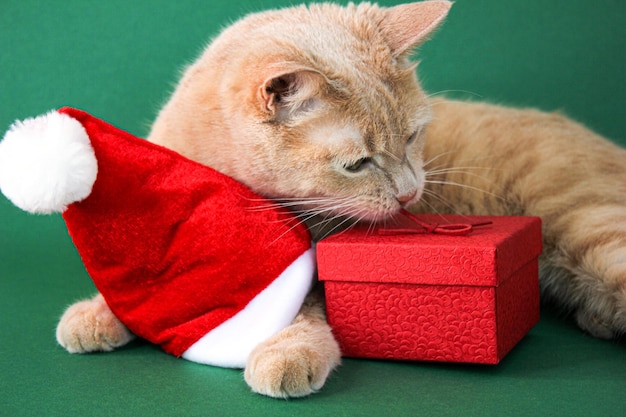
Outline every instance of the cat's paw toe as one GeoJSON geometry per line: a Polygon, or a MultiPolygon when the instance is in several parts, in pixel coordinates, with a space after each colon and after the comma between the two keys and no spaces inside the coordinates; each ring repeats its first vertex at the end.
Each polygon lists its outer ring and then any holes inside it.
{"type": "Polygon", "coordinates": [[[110,351],[126,344],[135,337],[115,316],[101,298],[97,297],[95,299],[82,301],[74,304],[67,309],[61,318],[56,331],[56,341],[70,353],[85,353],[99,351],[110,351]]]}
{"type": "Polygon", "coordinates": [[[580,307],[575,314],[575,318],[577,323],[580,328],[595,337],[603,339],[610,339],[619,338],[626,335],[626,291],[612,293],[612,297],[606,297],[600,302],[589,303],[580,307]]]}
{"type": "Polygon", "coordinates": [[[610,324],[605,320],[601,319],[598,315],[585,311],[581,309],[576,312],[575,318],[579,327],[586,332],[597,338],[604,339],[612,339],[615,335],[610,324]]]}
{"type": "Polygon", "coordinates": [[[304,344],[292,345],[278,343],[274,345],[258,347],[251,355],[245,370],[245,380],[254,392],[276,398],[303,397],[311,394],[321,389],[330,373],[337,363],[338,359],[326,357],[312,347],[304,344]]]}

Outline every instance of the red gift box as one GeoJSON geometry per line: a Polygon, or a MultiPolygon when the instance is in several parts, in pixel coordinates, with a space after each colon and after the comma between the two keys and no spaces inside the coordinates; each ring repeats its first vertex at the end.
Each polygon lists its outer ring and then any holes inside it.
{"type": "Polygon", "coordinates": [[[324,281],[328,320],[345,356],[355,357],[497,364],[539,320],[538,257],[542,250],[541,221],[535,217],[503,217],[420,215],[420,219],[432,224],[455,223],[475,224],[490,221],[490,225],[473,228],[468,234],[460,236],[431,233],[381,233],[381,229],[358,227],[322,240],[317,246],[319,280],[324,281]]]}

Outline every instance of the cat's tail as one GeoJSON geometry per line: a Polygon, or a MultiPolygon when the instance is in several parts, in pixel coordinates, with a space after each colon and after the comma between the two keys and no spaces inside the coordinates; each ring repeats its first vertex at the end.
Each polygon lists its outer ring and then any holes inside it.
{"type": "Polygon", "coordinates": [[[83,200],[90,194],[97,175],[98,165],[89,137],[82,124],[71,116],[56,111],[52,111],[43,115],[16,122],[9,128],[0,144],[0,191],[16,206],[31,213],[44,214],[64,211],[72,203],[83,200]]]}

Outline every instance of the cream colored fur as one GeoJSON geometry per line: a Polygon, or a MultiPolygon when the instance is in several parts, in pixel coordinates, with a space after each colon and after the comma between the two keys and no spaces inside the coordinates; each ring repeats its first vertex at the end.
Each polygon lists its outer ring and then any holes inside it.
{"type": "MultiPolygon", "coordinates": [[[[626,333],[626,151],[560,115],[481,104],[430,99],[420,88],[408,52],[424,41],[445,16],[451,3],[435,0],[386,9],[367,4],[356,6],[314,5],[252,15],[227,28],[186,71],[178,87],[155,121],[149,139],[226,173],[267,196],[281,201],[302,216],[318,238],[358,221],[384,221],[404,207],[413,210],[472,214],[539,215],[544,220],[545,250],[541,260],[543,296],[574,312],[581,328],[598,337],[609,338],[626,333]]],[[[291,326],[258,347],[250,358],[244,377],[254,391],[274,397],[304,396],[321,388],[330,372],[339,364],[340,352],[324,319],[323,302],[315,292],[291,326]]],[[[100,296],[70,308],[60,322],[57,334],[59,342],[71,352],[108,350],[128,342],[133,336],[115,319],[100,296]]]]}

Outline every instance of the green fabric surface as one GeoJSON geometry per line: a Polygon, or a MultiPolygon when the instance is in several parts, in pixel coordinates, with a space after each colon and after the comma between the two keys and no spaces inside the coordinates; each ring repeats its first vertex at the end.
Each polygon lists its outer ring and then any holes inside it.
{"type": "MultiPolygon", "coordinates": [[[[545,307],[540,322],[498,366],[486,366],[345,359],[320,393],[305,399],[284,401],[271,399],[250,393],[240,371],[202,366],[169,356],[157,347],[138,341],[119,351],[106,354],[70,355],[55,343],[54,328],[66,305],[95,291],[68,236],[61,216],[32,216],[21,212],[0,196],[0,416],[297,416],[626,416],[626,359],[624,342],[595,340],[579,331],[569,318],[545,307]]],[[[66,104],[80,108],[142,137],[172,88],[182,67],[196,56],[220,28],[247,12],[291,4],[287,1],[252,0],[237,2],[220,0],[86,1],[3,0],[0,4],[0,128],[4,131],[14,119],[29,117],[66,104]]],[[[443,28],[420,51],[420,75],[428,92],[566,112],[622,145],[626,145],[626,3],[622,0],[458,0],[443,28]]]]}

